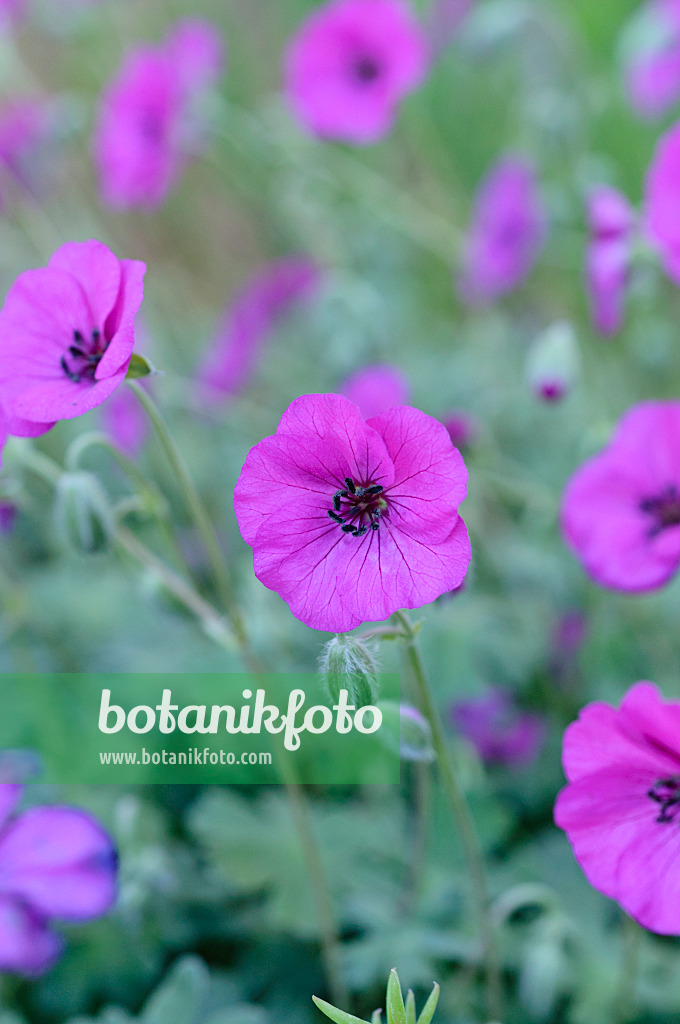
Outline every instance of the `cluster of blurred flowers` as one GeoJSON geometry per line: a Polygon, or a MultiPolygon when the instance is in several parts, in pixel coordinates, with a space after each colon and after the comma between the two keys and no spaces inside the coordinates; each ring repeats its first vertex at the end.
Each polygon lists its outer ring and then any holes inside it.
{"type": "MultiPolygon", "coordinates": [[[[341,394],[299,396],[284,413],[276,432],[251,449],[235,489],[235,511],[243,537],[253,548],[255,575],[287,602],[293,614],[313,629],[342,632],[430,602],[463,585],[472,554],[459,506],[466,497],[467,470],[459,450],[473,443],[481,425],[464,410],[442,411],[441,422],[410,407],[409,379],[394,365],[361,368],[338,387],[341,394]]],[[[138,408],[118,390],[131,364],[146,267],[93,240],[60,246],[45,267],[21,273],[10,290],[0,313],[0,441],[11,435],[34,437],[109,400],[108,427],[126,453],[135,457],[146,430],[138,408]]],[[[618,709],[591,705],[566,735],[565,768],[569,781],[555,812],[592,884],[617,900],[646,927],[677,934],[680,930],[674,881],[680,804],[680,706],[665,704],[650,684],[637,684],[618,709]]],[[[435,3],[431,24],[422,26],[402,0],[332,0],[317,7],[291,39],[284,57],[284,89],[291,113],[303,130],[322,139],[367,146],[390,132],[403,99],[422,84],[437,53],[435,38],[454,32],[468,5],[435,3]]],[[[608,446],[577,469],[564,494],[561,525],[568,544],[598,585],[625,592],[660,588],[680,569],[680,401],[646,401],[627,411],[608,446]]],[[[157,208],[210,139],[206,100],[226,67],[224,42],[211,24],[193,19],[174,24],[161,44],[134,46],[101,96],[92,147],[102,202],[113,209],[157,208]]],[[[19,792],[4,786],[0,832],[0,968],[35,972],[51,964],[61,947],[48,926],[52,919],[83,919],[105,911],[114,897],[111,844],[88,818],[62,808],[38,809],[10,819],[19,792]],[[39,842],[43,860],[31,860],[39,842]]],[[[653,249],[670,280],[680,285],[680,123],[661,136],[648,171],[639,214],[622,192],[605,181],[590,189],[583,204],[589,236],[583,272],[594,330],[614,336],[623,326],[630,281],[643,244],[653,249]]],[[[525,153],[501,154],[480,185],[460,255],[459,294],[469,306],[489,305],[523,285],[540,259],[551,230],[538,169],[525,153]]],[[[233,297],[195,374],[199,402],[218,406],[249,386],[273,330],[294,304],[313,301],[329,270],[302,252],[263,266],[233,297]]],[[[629,60],[627,78],[632,103],[643,115],[658,115],[680,97],[680,5],[672,0],[655,0],[643,14],[655,30],[629,60]]],[[[531,763],[544,740],[545,722],[519,710],[502,690],[454,707],[451,720],[488,762],[531,763]]],[[[532,391],[546,401],[557,401],[568,392],[578,372],[577,344],[570,323],[558,321],[543,332],[529,355],[528,372],[532,391]]],[[[50,135],[50,120],[42,103],[19,98],[0,112],[0,164],[13,179],[30,185],[31,153],[50,135]]],[[[22,18],[22,2],[0,5],[7,21],[22,18]]],[[[2,509],[0,529],[11,527],[13,511],[2,509]]]]}

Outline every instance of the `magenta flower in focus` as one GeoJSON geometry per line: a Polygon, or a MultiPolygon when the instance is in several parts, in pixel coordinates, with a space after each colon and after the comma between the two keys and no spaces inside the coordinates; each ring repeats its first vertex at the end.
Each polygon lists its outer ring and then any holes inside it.
{"type": "Polygon", "coordinates": [[[629,410],[622,419],[608,447],[581,466],[568,483],[562,502],[562,529],[567,542],[589,573],[600,585],[622,591],[643,591],[660,587],[674,575],[680,565],[680,402],[644,402],[629,410]]]}
{"type": "Polygon", "coordinates": [[[659,253],[665,271],[676,284],[680,284],[680,204],[677,199],[680,194],[680,122],[663,135],[657,146],[645,183],[644,222],[645,235],[659,253]]]}
{"type": "Polygon", "coordinates": [[[665,702],[655,686],[644,681],[630,688],[618,709],[602,702],[591,703],[582,710],[578,720],[566,729],[563,748],[563,767],[569,783],[558,796],[555,808],[555,823],[566,832],[577,859],[591,885],[616,901],[642,926],[660,934],[680,935],[680,828],[680,702],[665,702]]]}
{"type": "Polygon", "coordinates": [[[198,372],[203,398],[209,401],[220,401],[226,396],[239,393],[246,387],[260,360],[265,343],[279,320],[286,315],[297,302],[309,300],[318,289],[321,279],[321,270],[307,257],[289,256],[269,263],[251,278],[235,297],[226,312],[216,337],[198,372]]]}
{"type": "Polygon", "coordinates": [[[494,687],[484,695],[455,703],[450,710],[450,721],[473,746],[483,761],[510,766],[518,766],[532,763],[537,757],[545,738],[547,724],[541,715],[520,710],[509,691],[494,687]]]}
{"type": "Polygon", "coordinates": [[[195,108],[202,95],[221,75],[224,62],[222,43],[215,28],[207,22],[191,19],[178,22],[160,46],[139,46],[128,54],[119,71],[102,96],[94,141],[94,153],[103,201],[114,208],[125,209],[138,206],[152,208],[160,204],[177,181],[189,157],[202,148],[202,124],[195,108]]]}
{"type": "Polygon", "coordinates": [[[407,377],[398,368],[388,365],[376,365],[363,368],[348,378],[339,390],[358,408],[365,420],[377,415],[394,406],[406,404],[410,397],[411,388],[407,377]]]}
{"type": "Polygon", "coordinates": [[[366,421],[355,406],[341,395],[306,395],[295,400],[283,415],[276,434],[259,442],[249,453],[235,490],[235,509],[242,536],[253,547],[255,574],[263,584],[281,595],[295,616],[312,628],[344,633],[366,621],[382,621],[398,609],[420,607],[461,584],[470,562],[470,546],[466,528],[457,508],[466,496],[467,471],[459,452],[453,448],[444,426],[416,409],[400,405],[366,421]]]}
{"type": "Polygon", "coordinates": [[[590,236],[586,264],[587,283],[593,324],[596,330],[603,335],[613,335],[619,331],[623,323],[624,307],[632,255],[635,214],[625,196],[615,189],[600,185],[591,192],[588,202],[588,217],[590,236]]]}
{"type": "Polygon", "coordinates": [[[20,785],[2,783],[0,787],[0,970],[32,976],[41,974],[52,966],[63,950],[63,941],[51,928],[52,921],[83,922],[101,916],[113,906],[116,894],[116,852],[111,838],[93,818],[84,811],[64,806],[34,807],[18,815],[13,814],[23,791],[20,785]]]}
{"type": "Polygon", "coordinates": [[[680,0],[651,0],[635,18],[634,32],[641,45],[637,45],[628,62],[625,70],[628,93],[631,104],[638,114],[644,117],[658,118],[680,99],[680,0]]]}
{"type": "Polygon", "coordinates": [[[374,143],[391,129],[399,102],[423,81],[428,65],[428,50],[424,33],[403,0],[331,0],[312,12],[288,45],[285,64],[285,89],[291,108],[302,125],[312,133],[323,138],[336,139],[359,145],[374,143]]]}
{"type": "Polygon", "coordinates": [[[58,420],[77,417],[103,402],[125,378],[134,343],[134,319],[143,299],[144,262],[120,260],[102,243],[92,240],[84,243],[72,242],[61,246],[53,255],[47,267],[24,272],[15,280],[0,311],[0,395],[11,434],[32,435],[42,433],[58,420]]]}
{"type": "Polygon", "coordinates": [[[463,257],[464,269],[460,284],[461,297],[471,305],[485,305],[520,285],[532,270],[546,239],[547,231],[547,219],[533,169],[526,161],[518,157],[507,157],[498,162],[485,179],[478,192],[463,257]]]}

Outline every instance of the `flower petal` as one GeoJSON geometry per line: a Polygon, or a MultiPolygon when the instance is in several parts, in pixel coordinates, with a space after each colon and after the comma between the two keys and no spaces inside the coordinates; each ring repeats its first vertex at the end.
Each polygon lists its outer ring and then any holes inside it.
{"type": "Polygon", "coordinates": [[[48,970],[57,960],[63,949],[63,940],[48,929],[43,919],[19,901],[10,896],[0,896],[0,971],[14,972],[29,976],[37,976],[48,970]]]}
{"type": "Polygon", "coordinates": [[[97,327],[103,332],[106,320],[116,301],[120,290],[121,278],[121,263],[109,248],[97,240],[90,240],[86,242],[69,242],[57,249],[49,261],[48,267],[61,270],[71,274],[82,288],[91,311],[90,320],[92,327],[97,327]]]}

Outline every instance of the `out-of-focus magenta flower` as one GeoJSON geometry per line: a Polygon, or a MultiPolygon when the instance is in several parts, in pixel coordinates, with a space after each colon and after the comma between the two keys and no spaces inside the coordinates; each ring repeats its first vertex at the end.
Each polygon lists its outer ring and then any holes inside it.
{"type": "Polygon", "coordinates": [[[120,260],[101,242],[66,243],[55,252],[47,267],[23,272],[12,285],[0,313],[0,398],[7,414],[10,434],[35,435],[46,431],[56,420],[73,418],[102,403],[124,380],[134,345],[134,319],[143,299],[144,262],[120,260]]]}
{"type": "Polygon", "coordinates": [[[101,916],[112,907],[116,894],[116,851],[111,839],[94,818],[79,809],[63,806],[48,806],[32,808],[18,815],[14,813],[22,792],[21,785],[2,783],[0,787],[0,970],[32,976],[41,974],[52,966],[62,952],[64,942],[51,928],[52,921],[82,922],[101,916]]]}
{"type": "Polygon", "coordinates": [[[555,823],[566,832],[577,859],[591,885],[619,903],[642,926],[660,934],[680,935],[680,875],[677,870],[680,852],[680,702],[665,702],[655,685],[643,681],[630,688],[618,709],[600,701],[587,705],[564,735],[563,766],[569,785],[559,794],[555,807],[555,823]]]}
{"type": "Polygon", "coordinates": [[[127,55],[121,68],[102,96],[94,141],[94,155],[99,174],[101,194],[104,202],[115,208],[124,209],[138,206],[152,208],[160,204],[177,181],[189,157],[201,148],[202,123],[195,106],[202,94],[220,77],[224,61],[222,45],[217,31],[210,23],[199,20],[185,20],[177,23],[160,46],[138,46],[127,55]]]}
{"type": "Polygon", "coordinates": [[[450,721],[472,745],[484,762],[515,766],[530,764],[537,758],[545,738],[547,724],[541,715],[520,710],[509,691],[494,687],[484,695],[455,703],[450,710],[450,721]]]}
{"type": "Polygon", "coordinates": [[[26,12],[27,4],[26,0],[0,0],[0,30],[9,26],[22,19],[26,12]]]}
{"type": "Polygon", "coordinates": [[[447,430],[454,446],[458,448],[463,448],[473,444],[479,434],[480,426],[476,418],[463,410],[452,410],[442,418],[443,424],[447,430]]]}
{"type": "Polygon", "coordinates": [[[565,658],[573,658],[579,651],[587,638],[588,626],[587,620],[582,612],[573,610],[564,613],[556,622],[552,635],[552,648],[555,656],[565,658]]]}
{"type": "Polygon", "coordinates": [[[27,187],[32,187],[35,182],[35,167],[40,148],[48,141],[52,131],[52,121],[45,101],[31,97],[17,97],[0,106],[0,163],[12,177],[27,187]]]}
{"type": "Polygon", "coordinates": [[[640,43],[635,47],[625,70],[627,87],[630,101],[637,113],[644,117],[657,118],[680,99],[680,0],[651,0],[636,17],[635,34],[640,43]]]}
{"type": "Polygon", "coordinates": [[[322,275],[318,266],[308,258],[300,256],[290,256],[269,263],[250,278],[234,298],[227,309],[214,341],[198,371],[203,399],[210,401],[221,401],[226,396],[239,393],[246,387],[260,360],[265,343],[277,324],[296,303],[311,299],[320,285],[322,275]]]}
{"type": "Polygon", "coordinates": [[[476,0],[434,0],[429,9],[426,30],[433,54],[439,54],[451,43],[474,4],[476,0]]]}
{"type": "Polygon", "coordinates": [[[680,564],[680,402],[643,402],[629,410],[620,422],[612,440],[605,450],[587,461],[569,481],[562,502],[562,529],[567,542],[589,573],[600,585],[622,591],[643,591],[661,587],[676,573],[680,564]]]}
{"type": "MultiPolygon", "coordinates": [[[[101,417],[103,429],[117,448],[130,459],[135,459],[139,456],[149,432],[149,421],[141,404],[130,388],[118,388],[101,408],[101,417]]],[[[144,387],[144,381],[139,382],[144,387]]]]}
{"type": "Polygon", "coordinates": [[[588,220],[590,236],[586,262],[586,275],[593,325],[598,332],[604,335],[612,335],[619,331],[623,323],[624,305],[630,271],[635,223],[635,214],[626,197],[617,190],[607,186],[599,186],[591,191],[588,201],[588,220]]]}
{"type": "Polygon", "coordinates": [[[468,535],[457,508],[466,496],[467,469],[441,424],[416,409],[399,405],[365,422],[356,406],[341,395],[306,395],[295,400],[282,417],[276,434],[261,441],[250,451],[235,490],[235,509],[242,536],[253,547],[255,574],[265,586],[278,592],[296,617],[312,628],[337,632],[349,631],[363,622],[384,620],[398,609],[419,607],[461,584],[471,559],[468,535]]]}
{"type": "Polygon", "coordinates": [[[462,297],[470,305],[484,305],[513,290],[522,283],[532,270],[546,239],[547,231],[547,219],[534,171],[527,161],[518,157],[507,157],[497,163],[483,182],[476,197],[471,225],[468,232],[463,259],[464,267],[459,289],[462,297]]]}
{"type": "Polygon", "coordinates": [[[0,533],[4,534],[8,534],[13,531],[18,512],[17,507],[12,501],[2,500],[0,503],[0,533]]]}
{"type": "Polygon", "coordinates": [[[410,383],[404,373],[394,366],[386,365],[376,365],[363,368],[347,379],[340,390],[359,410],[364,418],[368,419],[394,406],[407,404],[410,397],[410,383]]]}
{"type": "Polygon", "coordinates": [[[677,199],[680,192],[680,122],[663,136],[657,146],[646,180],[644,210],[644,231],[651,244],[658,250],[664,269],[676,284],[680,284],[680,204],[677,199]]]}
{"type": "Polygon", "coordinates": [[[288,45],[285,63],[285,89],[292,110],[302,125],[315,135],[361,145],[376,142],[391,129],[399,102],[423,81],[428,65],[428,49],[424,33],[403,0],[331,0],[312,12],[288,45]]]}

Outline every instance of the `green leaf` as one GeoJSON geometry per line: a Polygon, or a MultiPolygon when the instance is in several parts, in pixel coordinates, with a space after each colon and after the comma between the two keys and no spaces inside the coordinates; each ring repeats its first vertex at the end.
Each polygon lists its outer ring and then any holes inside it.
{"type": "Polygon", "coordinates": [[[155,368],[146,358],[134,352],[131,357],[126,375],[126,379],[131,380],[139,379],[153,374],[157,372],[155,368]]]}
{"type": "Polygon", "coordinates": [[[440,992],[440,987],[435,981],[433,990],[425,1004],[418,1019],[417,1024],[430,1024],[437,1006],[440,992]]]}
{"type": "Polygon", "coordinates": [[[345,1011],[343,1011],[326,1002],[318,997],[312,996],[315,1005],[328,1017],[336,1024],[368,1024],[365,1021],[345,1011]]]}
{"type": "Polygon", "coordinates": [[[389,1024],[407,1024],[406,1013],[401,987],[396,969],[393,968],[390,972],[387,988],[386,1005],[387,1020],[389,1024]]]}
{"type": "Polygon", "coordinates": [[[202,1018],[209,985],[209,973],[203,962],[196,957],[188,956],[175,963],[162,983],[149,1000],[140,1018],[141,1024],[193,1024],[202,1018]]]}
{"type": "Polygon", "coordinates": [[[415,997],[413,992],[410,988],[407,993],[407,997],[405,1003],[405,1011],[407,1024],[416,1024],[416,1010],[415,997]]]}
{"type": "Polygon", "coordinates": [[[382,1011],[380,1008],[373,1011],[371,1018],[371,1024],[382,1024],[382,1011]]]}

